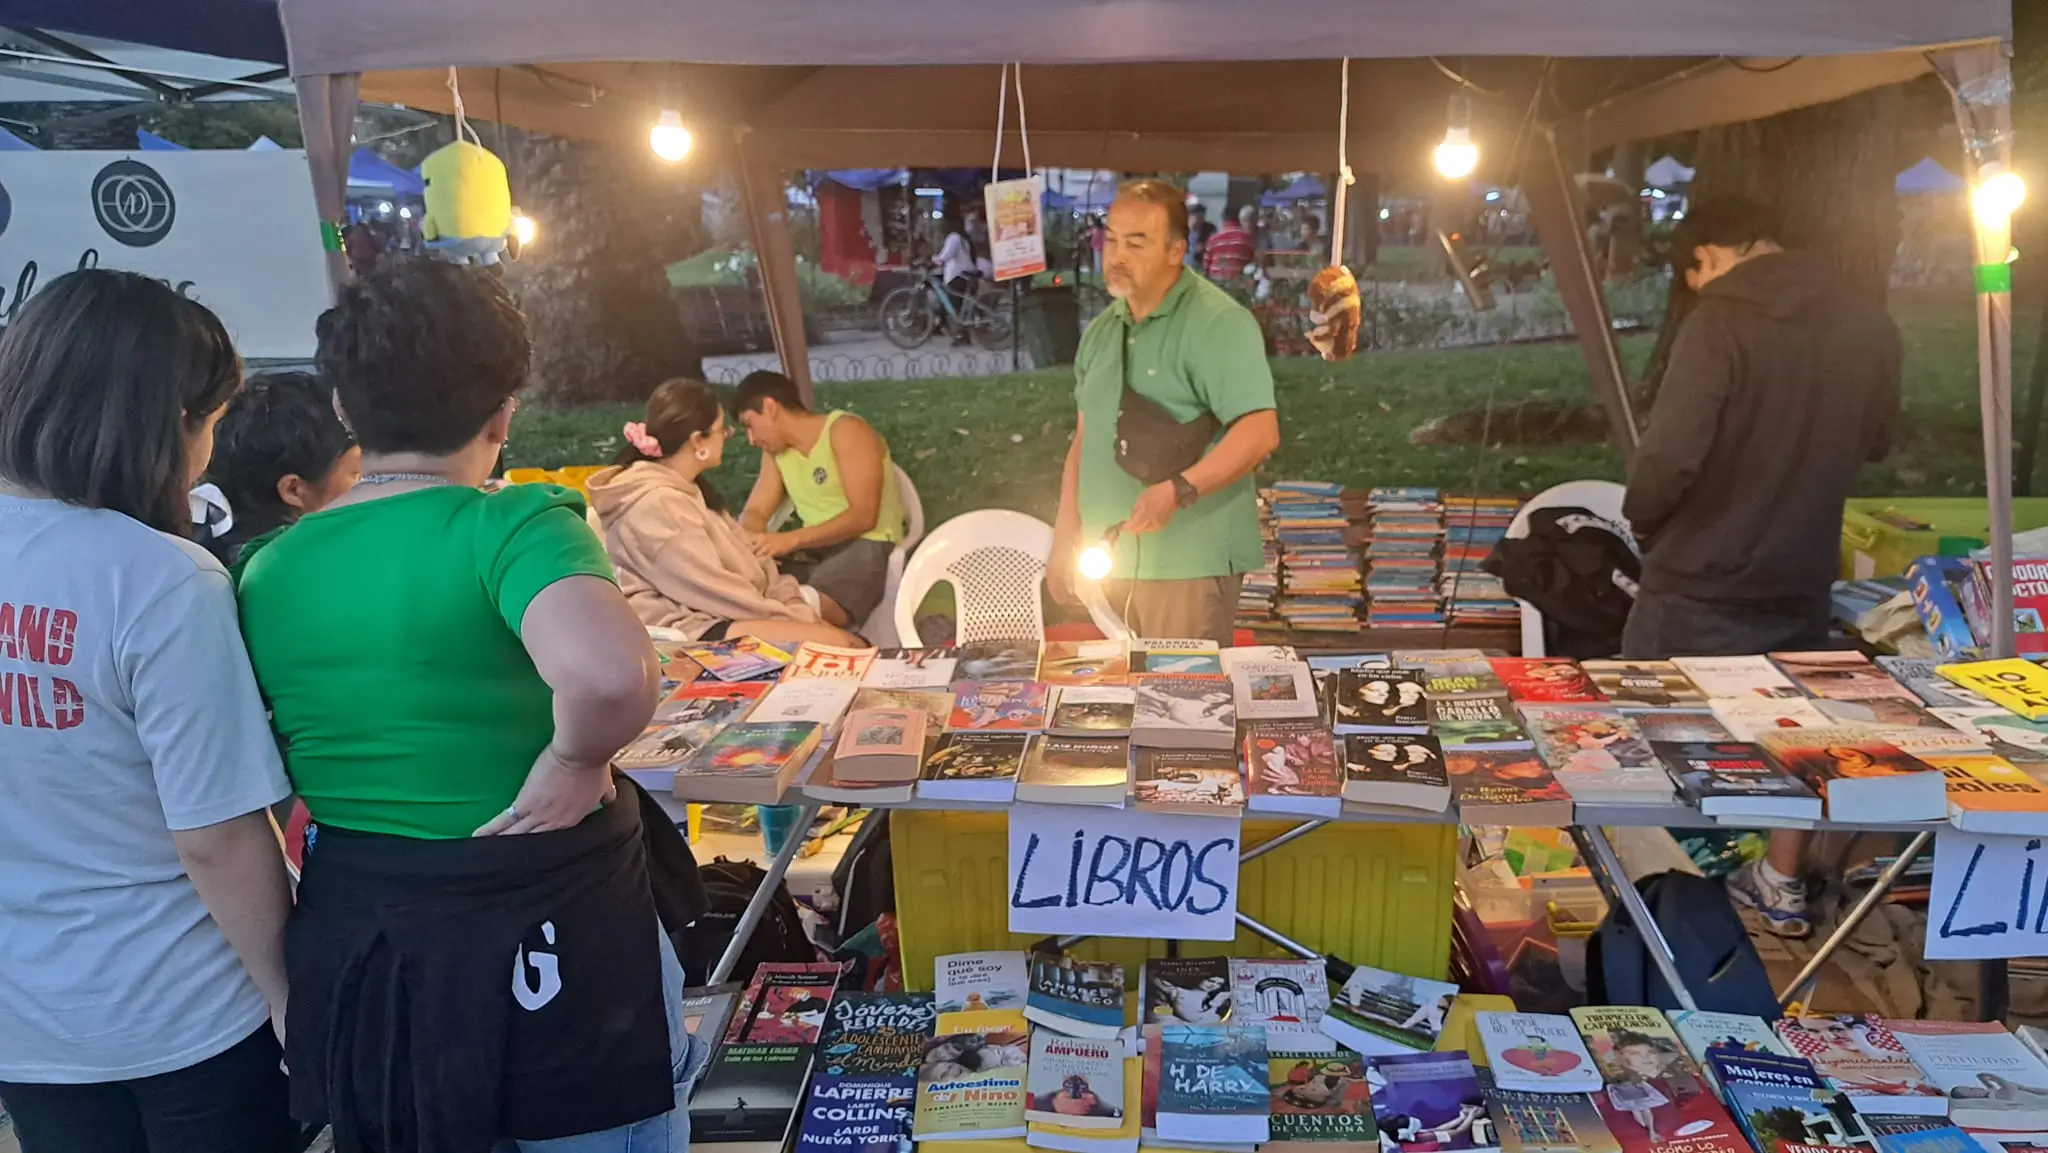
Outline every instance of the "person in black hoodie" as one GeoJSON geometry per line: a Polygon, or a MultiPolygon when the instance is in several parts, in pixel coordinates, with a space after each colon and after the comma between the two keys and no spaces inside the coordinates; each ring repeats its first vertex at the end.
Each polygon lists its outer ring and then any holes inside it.
{"type": "MultiPolygon", "coordinates": [[[[1641,587],[1624,634],[1623,655],[1630,659],[1747,654],[1827,647],[1844,503],[1863,463],[1884,458],[1898,414],[1902,350],[1897,328],[1880,304],[1848,292],[1824,258],[1787,249],[1772,213],[1753,201],[1732,197],[1699,204],[1672,239],[1674,272],[1698,298],[1676,334],[1662,387],[1634,459],[1623,510],[1644,552],[1641,587]]],[[[1803,936],[1811,931],[1797,874],[1801,837],[1777,835],[1767,859],[1731,878],[1730,891],[1782,936],[1803,936]]]]}

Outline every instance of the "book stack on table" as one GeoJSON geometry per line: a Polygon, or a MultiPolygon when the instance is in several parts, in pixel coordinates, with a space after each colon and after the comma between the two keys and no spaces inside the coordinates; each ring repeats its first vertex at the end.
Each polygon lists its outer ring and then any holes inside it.
{"type": "Polygon", "coordinates": [[[1375,488],[1370,492],[1371,527],[1367,553],[1367,624],[1372,627],[1424,629],[1443,626],[1444,619],[1438,598],[1439,554],[1444,540],[1443,506],[1437,490],[1425,488],[1375,488]]]}
{"type": "Polygon", "coordinates": [[[1480,566],[1506,532],[1521,503],[1516,498],[1450,494],[1445,500],[1445,541],[1439,589],[1449,619],[1453,625],[1512,626],[1520,622],[1519,605],[1508,594],[1500,578],[1484,571],[1480,566]]]}
{"type": "Polygon", "coordinates": [[[1340,484],[1291,480],[1274,485],[1268,492],[1281,559],[1282,579],[1278,615],[1291,628],[1314,631],[1356,631],[1362,595],[1358,559],[1348,541],[1350,522],[1340,484]]]}
{"type": "Polygon", "coordinates": [[[1281,552],[1272,511],[1272,500],[1269,489],[1259,495],[1259,526],[1262,554],[1262,562],[1259,568],[1243,575],[1239,591],[1235,623],[1236,627],[1245,628],[1272,627],[1280,590],[1281,552]]]}

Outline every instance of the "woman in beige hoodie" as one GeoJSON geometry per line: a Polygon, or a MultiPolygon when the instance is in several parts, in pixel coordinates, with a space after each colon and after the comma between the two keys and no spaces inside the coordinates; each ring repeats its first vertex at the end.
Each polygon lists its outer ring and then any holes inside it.
{"type": "Polygon", "coordinates": [[[620,463],[589,478],[588,488],[621,589],[644,624],[675,629],[700,641],[751,636],[786,646],[809,641],[838,645],[859,645],[858,638],[823,621],[818,593],[777,570],[774,560],[758,557],[717,493],[701,477],[720,464],[729,429],[720,400],[709,385],[678,378],[661,384],[647,402],[646,421],[626,424],[620,463]]]}

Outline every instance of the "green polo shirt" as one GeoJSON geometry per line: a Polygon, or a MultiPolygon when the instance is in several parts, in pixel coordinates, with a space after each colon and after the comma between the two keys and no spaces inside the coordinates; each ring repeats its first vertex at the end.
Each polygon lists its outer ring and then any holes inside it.
{"type": "MultiPolygon", "coordinates": [[[[1079,506],[1084,540],[1098,540],[1106,529],[1128,517],[1144,485],[1124,471],[1115,460],[1114,443],[1122,386],[1122,355],[1129,355],[1131,387],[1185,422],[1211,412],[1226,426],[1246,414],[1275,408],[1274,387],[1260,326],[1248,310],[1200,275],[1183,271],[1156,309],[1134,325],[1127,302],[1119,300],[1090,323],[1076,357],[1077,403],[1085,425],[1079,477],[1079,506]]],[[[1258,569],[1262,562],[1254,482],[1247,477],[1176,512],[1166,528],[1140,538],[1125,534],[1118,540],[1115,576],[1162,580],[1224,576],[1258,569]]]]}

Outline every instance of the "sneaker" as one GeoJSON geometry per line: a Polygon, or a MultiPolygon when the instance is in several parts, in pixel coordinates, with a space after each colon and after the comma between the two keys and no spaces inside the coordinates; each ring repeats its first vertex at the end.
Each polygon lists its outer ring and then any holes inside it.
{"type": "Polygon", "coordinates": [[[1813,925],[1808,912],[1808,895],[1803,881],[1795,879],[1781,881],[1765,873],[1760,860],[1744,865],[1726,878],[1726,887],[1732,902],[1756,912],[1761,918],[1765,929],[1774,935],[1789,938],[1804,938],[1812,933],[1813,925]]]}

